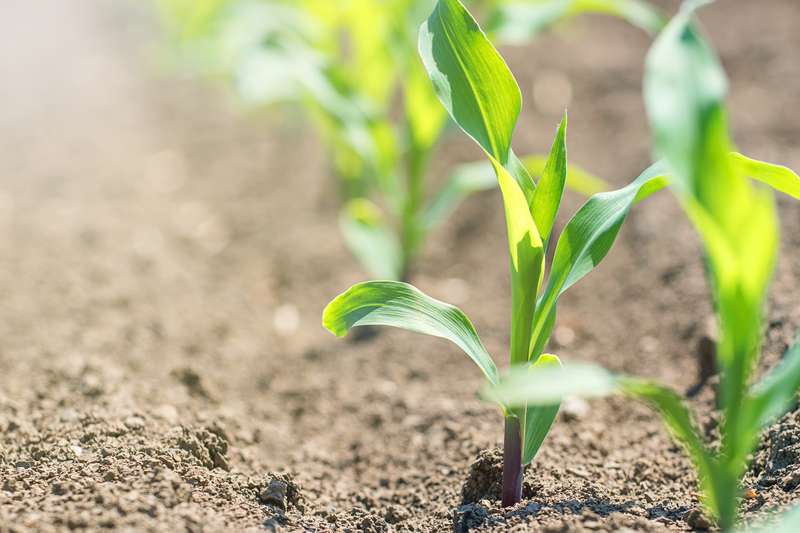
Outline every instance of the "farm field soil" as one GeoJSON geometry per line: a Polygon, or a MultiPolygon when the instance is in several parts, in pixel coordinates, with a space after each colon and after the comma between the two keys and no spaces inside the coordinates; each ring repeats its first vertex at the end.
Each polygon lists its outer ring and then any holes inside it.
{"type": "MultiPolygon", "coordinates": [[[[482,377],[455,347],[438,340],[388,329],[362,343],[335,339],[320,328],[320,313],[328,299],[365,276],[345,250],[335,225],[336,197],[322,148],[293,110],[276,116],[246,115],[220,90],[155,69],[155,28],[141,3],[102,0],[34,2],[11,0],[0,6],[0,464],[0,532],[124,529],[130,531],[548,531],[687,530],[703,524],[690,511],[699,505],[691,465],[646,406],[616,398],[567,404],[526,477],[525,497],[517,507],[503,511],[498,501],[500,413],[475,399],[482,377]]],[[[637,207],[604,265],[564,296],[552,350],[565,358],[595,361],[617,370],[657,377],[686,392],[697,383],[699,354],[705,350],[711,314],[697,240],[671,196],[660,194],[637,207]]],[[[647,37],[617,21],[588,17],[524,47],[504,50],[525,94],[526,105],[517,130],[517,153],[546,150],[569,91],[571,160],[621,185],[648,165],[648,137],[640,91],[647,37]]],[[[703,19],[732,79],[731,115],[738,148],[755,157],[800,168],[800,38],[797,0],[725,0],[703,11],[703,19]]],[[[412,278],[421,289],[464,308],[497,361],[505,360],[510,297],[501,200],[495,192],[472,197],[435,233],[412,278]]],[[[795,501],[800,485],[800,410],[769,429],[747,477],[747,517],[795,501]]],[[[782,199],[782,255],[772,288],[763,368],[774,366],[800,326],[800,207],[782,199]]],[[[444,147],[449,162],[479,159],[478,151],[456,134],[444,147]]],[[[707,384],[692,398],[701,422],[713,433],[712,392],[707,384]]],[[[570,195],[568,213],[581,201],[570,195]]]]}

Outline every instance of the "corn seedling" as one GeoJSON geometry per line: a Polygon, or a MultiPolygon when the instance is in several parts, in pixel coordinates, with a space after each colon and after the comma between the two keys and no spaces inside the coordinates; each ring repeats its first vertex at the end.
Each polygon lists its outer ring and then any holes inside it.
{"type": "MultiPolygon", "coordinates": [[[[558,240],[547,279],[545,275],[545,251],[559,209],[567,176],[566,115],[560,124],[539,181],[535,182],[511,149],[512,136],[521,106],[521,92],[507,65],[459,0],[440,0],[420,31],[419,49],[426,69],[442,103],[458,126],[482,148],[495,173],[504,204],[510,258],[512,305],[510,336],[510,366],[538,368],[561,365],[557,356],[543,353],[554,326],[559,296],[593,269],[607,254],[632,205],[664,185],[659,166],[653,166],[625,188],[593,195],[567,223],[558,240]]],[[[498,383],[498,370],[467,316],[460,309],[431,298],[409,284],[393,281],[370,281],[353,286],[328,304],[323,314],[323,326],[339,337],[345,335],[351,327],[371,325],[391,326],[448,339],[461,348],[480,369],[491,386],[498,383]]],[[[553,423],[559,407],[558,401],[547,405],[511,408],[501,401],[500,406],[505,419],[504,460],[502,502],[507,506],[520,501],[524,465],[532,461],[553,423]]]]}
{"type": "MultiPolygon", "coordinates": [[[[788,168],[757,161],[733,152],[727,125],[725,102],[727,80],[714,52],[701,35],[692,17],[699,2],[687,2],[655,42],[647,58],[645,78],[645,99],[652,130],[655,154],[662,158],[672,189],[700,236],[704,246],[720,333],[716,351],[716,363],[720,374],[719,403],[722,414],[719,448],[712,445],[694,423],[691,414],[678,394],[654,381],[613,374],[594,366],[577,365],[555,372],[547,369],[525,376],[516,371],[487,393],[492,399],[512,405],[549,404],[571,394],[590,396],[620,392],[646,401],[659,411],[675,438],[685,446],[697,470],[704,506],[723,531],[732,531],[736,523],[740,498],[740,482],[763,429],[793,405],[800,382],[800,341],[788,350],[781,363],[757,383],[751,384],[760,356],[763,310],[778,248],[778,222],[771,189],[756,186],[749,177],[800,199],[800,178],[788,168]]],[[[795,512],[786,520],[798,520],[795,512]]]]}
{"type": "MultiPolygon", "coordinates": [[[[262,105],[281,103],[299,104],[307,111],[329,151],[334,174],[338,177],[342,199],[339,221],[345,243],[371,276],[404,281],[427,236],[467,195],[497,186],[489,164],[474,164],[456,167],[438,191],[432,192],[429,165],[447,128],[447,115],[439,103],[416,52],[416,30],[430,6],[430,0],[208,0],[159,0],[169,32],[194,66],[228,77],[246,101],[262,105]]],[[[661,16],[642,0],[477,0],[472,2],[485,13],[495,37],[512,42],[528,41],[554,23],[589,11],[621,17],[653,34],[661,25],[661,16]]],[[[578,169],[569,169],[567,186],[587,195],[606,188],[603,182],[578,169]]],[[[544,158],[534,156],[521,159],[533,175],[542,175],[544,158]]]]}

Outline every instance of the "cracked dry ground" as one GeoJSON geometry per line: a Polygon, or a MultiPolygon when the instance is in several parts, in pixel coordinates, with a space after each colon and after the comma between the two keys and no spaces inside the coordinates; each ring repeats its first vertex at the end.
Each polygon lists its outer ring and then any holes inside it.
{"type": "MultiPolygon", "coordinates": [[[[365,343],[337,341],[319,328],[320,309],[331,296],[364,276],[342,247],[335,223],[336,199],[322,149],[294,113],[246,117],[215,88],[158,72],[154,28],[142,3],[105,0],[5,0],[0,7],[0,496],[0,531],[122,530],[137,531],[234,531],[272,529],[326,531],[475,531],[686,530],[685,514],[698,504],[690,465],[647,408],[618,399],[568,404],[527,476],[526,497],[520,505],[504,512],[494,499],[501,421],[495,410],[474,398],[481,377],[457,350],[444,342],[390,330],[365,343]]],[[[659,377],[683,391],[694,385],[696,358],[710,314],[697,241],[671,197],[662,194],[636,210],[604,265],[564,297],[553,350],[565,357],[597,361],[618,370],[659,377]]],[[[518,127],[517,152],[543,151],[561,112],[530,98],[541,73],[566,77],[572,85],[570,151],[571,159],[620,185],[648,163],[648,138],[640,96],[641,66],[648,39],[619,22],[590,17],[547,36],[528,48],[506,50],[528,102],[518,127]]],[[[737,143],[747,154],[800,168],[800,67],[791,51],[799,49],[797,0],[726,0],[702,14],[732,79],[731,114],[737,143]]],[[[469,313],[498,362],[507,349],[508,293],[501,199],[491,192],[468,200],[434,236],[414,276],[415,284],[441,299],[454,300],[469,313]]],[[[745,503],[749,514],[795,501],[800,481],[800,414],[794,411],[768,431],[746,482],[756,495],[745,503]]],[[[783,248],[770,303],[764,367],[774,365],[800,325],[800,207],[783,200],[783,248]]],[[[481,155],[466,141],[455,137],[444,148],[448,162],[476,159],[481,155]]],[[[693,400],[707,426],[713,425],[709,390],[693,400]]],[[[579,204],[570,196],[567,213],[579,204]]]]}

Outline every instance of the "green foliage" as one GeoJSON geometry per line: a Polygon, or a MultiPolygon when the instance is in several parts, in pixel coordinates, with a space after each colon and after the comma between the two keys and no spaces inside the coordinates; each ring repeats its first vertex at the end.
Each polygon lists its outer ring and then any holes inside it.
{"type": "Polygon", "coordinates": [[[664,18],[647,3],[637,0],[511,0],[500,5],[488,22],[488,31],[503,42],[514,43],[526,42],[549,27],[561,21],[585,13],[594,13],[614,16],[625,20],[650,34],[656,34],[664,24],[664,18]]]}
{"type": "MultiPolygon", "coordinates": [[[[464,167],[457,167],[437,192],[431,190],[429,165],[446,130],[447,116],[417,55],[417,29],[430,8],[429,0],[215,0],[157,0],[169,33],[186,63],[201,71],[227,78],[245,100],[258,105],[302,105],[329,150],[333,171],[339,180],[342,199],[340,226],[346,244],[371,275],[387,279],[404,280],[429,233],[470,193],[498,186],[491,169],[477,180],[465,178],[464,167]],[[366,205],[383,213],[366,224],[360,215],[366,205]]],[[[558,9],[549,16],[548,24],[589,11],[618,16],[640,25],[654,24],[659,16],[640,0],[586,0],[552,3],[558,9]]],[[[516,19],[502,14],[524,6],[509,0],[473,0],[492,22],[498,38],[511,37],[516,19]]],[[[566,184],[584,195],[608,188],[590,175],[572,169],[566,184]]],[[[470,128],[482,144],[497,142],[499,151],[511,138],[494,138],[495,132],[470,128]]],[[[491,113],[516,114],[511,102],[490,100],[491,113]]],[[[544,158],[534,155],[530,161],[534,167],[544,158]]],[[[529,7],[536,9],[543,7],[533,0],[529,7]]],[[[497,158],[504,165],[506,153],[497,158]]],[[[519,93],[506,95],[520,100],[519,93]]],[[[470,97],[468,92],[452,98],[470,97]]],[[[526,40],[536,35],[529,31],[526,40]]]]}
{"type": "MultiPolygon", "coordinates": [[[[559,295],[595,267],[608,252],[632,205],[666,185],[661,166],[654,165],[625,188],[593,195],[566,225],[558,240],[549,280],[545,281],[545,243],[550,237],[568,178],[566,134],[567,118],[561,121],[537,184],[510,147],[521,104],[520,90],[505,62],[459,0],[440,0],[420,31],[419,50],[437,93],[456,124],[483,148],[501,190],[506,218],[512,289],[512,315],[509,358],[511,365],[532,376],[561,366],[557,356],[543,353],[556,318],[555,306],[559,295]]],[[[337,335],[342,335],[351,327],[369,324],[388,325],[446,338],[457,344],[477,364],[492,385],[496,382],[496,370],[466,316],[459,310],[430,298],[408,285],[395,282],[375,281],[356,285],[332,301],[323,313],[323,325],[337,335]]],[[[525,465],[534,458],[555,419],[561,399],[539,405],[517,405],[511,410],[506,402],[498,402],[506,417],[519,419],[522,461],[525,465]]],[[[453,195],[464,189],[483,186],[483,168],[463,171],[453,195]]]]}
{"type": "Polygon", "coordinates": [[[792,406],[800,381],[800,341],[787,352],[782,363],[756,385],[750,385],[760,354],[763,309],[777,252],[778,226],[771,192],[754,187],[748,176],[796,197],[800,180],[790,169],[753,160],[731,151],[724,105],[727,83],[715,54],[700,34],[692,18],[694,3],[688,3],[659,36],[648,55],[645,79],[645,98],[653,133],[656,154],[664,158],[658,165],[668,171],[672,188],[702,238],[707,256],[720,333],[717,348],[717,365],[721,373],[720,402],[724,417],[720,428],[722,449],[713,451],[693,422],[690,413],[677,394],[657,383],[627,376],[613,376],[599,367],[579,366],[532,375],[515,372],[486,393],[491,399],[513,405],[547,405],[567,395],[598,395],[621,392],[649,403],[661,414],[675,438],[685,446],[698,471],[704,503],[723,531],[732,530],[736,521],[739,499],[739,483],[747,467],[748,455],[754,450],[761,430],[792,406]]]}

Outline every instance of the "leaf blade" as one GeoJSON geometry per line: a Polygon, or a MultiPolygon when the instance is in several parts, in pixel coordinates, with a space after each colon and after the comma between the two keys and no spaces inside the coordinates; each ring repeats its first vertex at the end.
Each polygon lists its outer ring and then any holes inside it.
{"type": "MultiPolygon", "coordinates": [[[[534,458],[555,421],[560,408],[560,401],[550,405],[538,405],[526,406],[522,432],[523,438],[523,446],[522,465],[529,464],[534,458]]],[[[539,370],[543,368],[554,367],[561,367],[561,362],[557,356],[550,354],[542,354],[530,367],[531,371],[539,370]]]]}
{"type": "Polygon", "coordinates": [[[442,103],[459,126],[479,144],[488,153],[505,166],[508,162],[513,130],[521,108],[521,94],[518,86],[506,63],[488,40],[473,18],[458,0],[439,0],[433,12],[420,29],[419,44],[420,55],[442,103]]]}
{"type": "Polygon", "coordinates": [[[468,317],[456,307],[434,299],[409,284],[393,281],[370,281],[355,285],[332,300],[323,311],[323,326],[336,336],[344,336],[353,326],[378,325],[395,327],[446,339],[460,347],[476,364],[491,383],[496,383],[498,374],[496,366],[483,345],[468,317]]]}
{"type": "Polygon", "coordinates": [[[800,199],[800,176],[787,167],[769,163],[750,158],[740,153],[732,152],[731,155],[734,165],[738,166],[743,174],[749,177],[762,182],[770,186],[776,190],[792,197],[796,199],[800,199]]]}
{"type": "Polygon", "coordinates": [[[549,239],[561,202],[567,175],[567,152],[566,139],[567,117],[566,112],[560,123],[541,177],[534,192],[531,207],[531,211],[539,233],[544,243],[549,239]]]}

